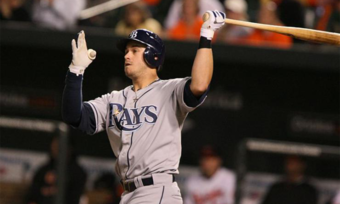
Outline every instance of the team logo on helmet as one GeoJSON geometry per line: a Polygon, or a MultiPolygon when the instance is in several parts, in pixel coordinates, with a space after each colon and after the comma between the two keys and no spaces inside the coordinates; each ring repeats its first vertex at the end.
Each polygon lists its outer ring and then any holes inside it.
{"type": "Polygon", "coordinates": [[[163,64],[165,51],[165,47],[161,38],[154,33],[145,29],[138,29],[133,31],[129,34],[128,38],[118,41],[117,45],[118,49],[124,53],[127,45],[129,41],[136,41],[145,45],[146,45],[146,48],[144,52],[144,59],[147,64],[152,68],[156,68],[160,69],[161,65],[163,64]]]}
{"type": "Polygon", "coordinates": [[[132,31],[129,37],[132,38],[136,38],[138,33],[138,32],[139,31],[136,30],[132,31]]]}

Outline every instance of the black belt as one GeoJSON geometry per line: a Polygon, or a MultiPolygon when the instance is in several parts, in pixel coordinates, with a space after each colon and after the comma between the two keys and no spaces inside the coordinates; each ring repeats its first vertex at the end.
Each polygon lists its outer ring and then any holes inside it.
{"type": "MultiPolygon", "coordinates": [[[[129,182],[125,182],[125,183],[121,181],[121,183],[123,186],[124,190],[130,192],[134,191],[137,187],[135,185],[134,181],[129,182]]],[[[155,184],[154,183],[153,178],[151,177],[147,177],[149,178],[143,178],[141,179],[143,184],[143,186],[147,186],[155,184]]],[[[175,182],[175,176],[176,175],[172,174],[173,180],[172,178],[172,182],[175,182]]]]}

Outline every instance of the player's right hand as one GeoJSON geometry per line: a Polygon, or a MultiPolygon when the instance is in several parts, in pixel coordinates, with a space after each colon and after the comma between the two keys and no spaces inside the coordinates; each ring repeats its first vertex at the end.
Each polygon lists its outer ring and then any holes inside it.
{"type": "Polygon", "coordinates": [[[96,53],[94,50],[90,49],[88,51],[85,38],[85,34],[82,30],[78,35],[77,42],[73,39],[71,45],[72,43],[72,54],[73,56],[72,61],[69,67],[70,71],[71,72],[77,74],[77,76],[84,73],[85,69],[90,65],[95,58],[96,57],[96,53]]]}
{"type": "Polygon", "coordinates": [[[212,11],[208,10],[206,13],[208,17],[208,19],[204,19],[204,22],[201,28],[201,36],[206,38],[210,40],[213,38],[214,34],[214,32],[224,25],[225,23],[226,15],[224,12],[216,11],[218,10],[212,11]]]}

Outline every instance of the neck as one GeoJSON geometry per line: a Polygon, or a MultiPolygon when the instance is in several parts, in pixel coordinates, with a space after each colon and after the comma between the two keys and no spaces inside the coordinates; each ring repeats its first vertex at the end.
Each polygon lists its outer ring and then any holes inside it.
{"type": "Polygon", "coordinates": [[[203,176],[208,179],[212,178],[216,173],[218,169],[213,170],[215,171],[209,172],[202,172],[203,176]]]}
{"type": "Polygon", "coordinates": [[[304,177],[303,174],[301,174],[295,173],[297,174],[292,174],[288,175],[288,179],[290,183],[291,181],[293,183],[301,181],[303,178],[304,177]]]}
{"type": "Polygon", "coordinates": [[[157,74],[148,74],[150,75],[140,77],[135,79],[132,79],[132,82],[134,91],[137,91],[146,87],[152,83],[156,80],[158,79],[158,78],[157,74]]]}

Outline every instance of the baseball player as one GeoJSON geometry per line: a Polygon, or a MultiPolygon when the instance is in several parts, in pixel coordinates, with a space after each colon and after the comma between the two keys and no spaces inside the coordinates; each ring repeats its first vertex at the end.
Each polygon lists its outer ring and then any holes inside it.
{"type": "Polygon", "coordinates": [[[78,36],[77,42],[72,40],[73,59],[66,77],[66,83],[63,95],[63,118],[65,122],[89,134],[93,134],[106,130],[113,152],[117,158],[115,169],[125,190],[121,199],[121,204],[159,203],[166,204],[179,204],[183,202],[175,178],[178,173],[179,160],[181,155],[181,131],[184,121],[188,114],[200,105],[205,100],[213,72],[213,58],[211,44],[214,32],[224,24],[225,14],[217,11],[207,11],[211,17],[202,25],[199,46],[193,65],[191,77],[166,80],[159,79],[157,72],[163,64],[165,52],[165,47],[162,40],[155,34],[147,30],[139,29],[134,31],[125,39],[118,42],[117,46],[125,55],[124,69],[126,76],[132,80],[132,84],[122,90],[112,92],[87,102],[82,102],[82,83],[84,72],[92,61],[88,55],[88,51],[85,39],[85,34],[82,30],[78,36]]]}
{"type": "Polygon", "coordinates": [[[234,204],[234,194],[235,190],[236,178],[235,174],[231,171],[221,166],[222,164],[222,160],[221,153],[217,149],[210,145],[207,145],[201,148],[200,155],[200,173],[190,176],[186,182],[186,195],[184,200],[185,204],[234,204]]]}

